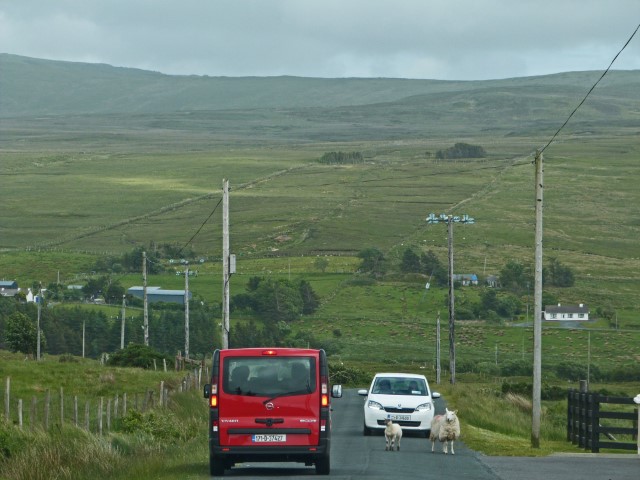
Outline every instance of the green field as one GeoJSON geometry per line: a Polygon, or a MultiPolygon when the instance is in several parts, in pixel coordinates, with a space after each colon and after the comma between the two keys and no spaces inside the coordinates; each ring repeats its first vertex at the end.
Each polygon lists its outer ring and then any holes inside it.
{"type": "MultiPolygon", "coordinates": [[[[510,259],[532,266],[534,249],[534,150],[545,144],[598,76],[592,71],[538,77],[478,82],[442,82],[383,79],[322,80],[287,77],[267,79],[175,78],[110,67],[45,61],[2,55],[3,81],[0,181],[3,194],[3,214],[0,226],[0,278],[15,279],[25,288],[37,283],[81,284],[93,275],[96,258],[130,252],[134,247],[170,244],[187,247],[206,260],[189,284],[195,297],[210,303],[220,302],[222,237],[220,196],[224,177],[230,181],[230,240],[239,268],[231,281],[231,294],[242,293],[251,276],[306,278],[322,298],[319,310],[291,326],[294,332],[314,334],[340,346],[341,355],[364,362],[370,349],[384,346],[403,365],[433,365],[435,316],[448,320],[444,289],[423,290],[429,276],[402,276],[398,271],[403,252],[409,247],[420,253],[432,250],[444,263],[447,253],[446,226],[425,224],[427,213],[470,214],[477,224],[454,228],[455,272],[495,276],[510,259]],[[372,246],[384,252],[390,266],[385,279],[367,284],[359,282],[357,253],[372,246]],[[437,160],[435,153],[458,142],[482,146],[488,155],[481,159],[437,160]],[[317,161],[325,152],[362,152],[364,163],[326,166],[317,161]],[[318,255],[330,260],[325,273],[313,266],[318,255]],[[77,95],[67,93],[69,81],[76,85],[77,95]]],[[[592,361],[607,367],[637,363],[640,302],[637,276],[640,266],[637,166],[640,154],[637,120],[640,109],[640,72],[611,72],[545,152],[544,259],[556,258],[576,274],[574,287],[545,289],[563,303],[587,303],[593,312],[600,307],[615,311],[615,325],[598,319],[570,333],[545,323],[545,354],[551,364],[567,356],[585,359],[585,332],[592,330],[592,361]]],[[[498,362],[531,356],[530,317],[522,314],[500,327],[460,321],[458,341],[460,361],[498,362]]],[[[169,263],[167,273],[149,278],[149,285],[183,289],[183,280],[169,263]]],[[[455,297],[460,307],[478,298],[477,289],[459,289],[455,297]]],[[[140,274],[116,275],[124,287],[141,284],[140,274]]],[[[521,299],[533,309],[531,292],[521,299]]]]}

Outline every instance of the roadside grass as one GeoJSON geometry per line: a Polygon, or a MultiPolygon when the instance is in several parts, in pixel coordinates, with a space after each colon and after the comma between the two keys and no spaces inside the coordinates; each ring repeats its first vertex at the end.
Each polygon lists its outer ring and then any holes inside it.
{"type": "MultiPolygon", "coordinates": [[[[539,448],[533,448],[531,442],[532,416],[530,399],[514,395],[503,395],[496,381],[483,383],[468,381],[463,375],[457,379],[456,385],[445,384],[437,385],[431,384],[431,389],[439,392],[443,395],[449,409],[457,410],[461,425],[461,439],[469,448],[487,455],[510,456],[544,456],[561,452],[578,453],[586,451],[566,440],[567,432],[567,399],[542,402],[539,448]]],[[[632,396],[634,391],[640,391],[640,385],[637,381],[624,384],[607,385],[594,383],[591,387],[594,391],[604,388],[617,392],[617,395],[632,396]]],[[[604,449],[602,453],[625,453],[619,450],[604,449]]],[[[624,426],[630,426],[628,421],[624,426]]]]}
{"type": "MultiPolygon", "coordinates": [[[[183,372],[155,372],[136,369],[107,367],[92,359],[68,363],[56,363],[50,358],[37,364],[32,361],[25,361],[18,355],[0,351],[0,376],[3,382],[3,396],[6,376],[11,378],[11,424],[2,416],[0,420],[0,477],[7,480],[64,478],[75,479],[175,478],[177,469],[172,476],[161,477],[158,473],[166,474],[168,459],[181,462],[195,450],[202,450],[202,458],[206,460],[206,423],[201,420],[206,417],[206,404],[200,391],[177,392],[177,387],[183,372]],[[99,397],[112,395],[117,392],[156,389],[161,376],[172,391],[168,408],[153,408],[141,413],[136,413],[131,395],[127,417],[112,421],[112,429],[99,436],[93,427],[95,421],[92,417],[92,433],[73,426],[72,413],[67,411],[63,425],[55,412],[47,432],[41,425],[30,425],[27,421],[21,430],[18,426],[15,411],[18,398],[34,393],[41,401],[45,390],[50,387],[54,393],[62,386],[66,395],[79,394],[95,403],[99,397]]],[[[193,468],[195,472],[207,473],[205,460],[193,468]]],[[[59,411],[59,405],[52,401],[51,412],[59,411]]]]}
{"type": "MultiPolygon", "coordinates": [[[[175,478],[195,479],[208,476],[207,461],[207,422],[203,421],[207,414],[207,407],[200,391],[192,391],[171,394],[168,408],[155,408],[140,414],[132,414],[101,436],[67,424],[54,424],[47,433],[40,427],[19,429],[13,421],[10,426],[3,416],[0,420],[0,477],[9,480],[59,478],[80,479],[99,478],[119,480],[134,478],[144,480],[161,480],[175,478]]],[[[430,376],[432,390],[440,391],[449,408],[458,410],[462,428],[462,440],[469,448],[487,455],[516,456],[542,456],[560,452],[579,452],[583,450],[566,441],[566,400],[543,402],[540,448],[532,448],[530,440],[531,422],[530,401],[516,395],[500,394],[500,377],[479,381],[477,376],[461,374],[455,386],[444,382],[437,386],[430,376]]],[[[65,365],[63,376],[52,362],[44,362],[43,368],[51,370],[51,383],[60,382],[67,393],[89,382],[96,390],[95,377],[87,376],[87,369],[102,372],[113,370],[92,360],[65,365]]],[[[28,384],[33,380],[30,370],[24,368],[25,361],[18,355],[1,352],[0,376],[12,375],[11,385],[21,385],[21,391],[34,391],[28,384]]],[[[128,382],[143,386],[154,385],[157,379],[156,371],[114,372],[117,383],[114,390],[128,382]]],[[[640,382],[626,384],[593,385],[593,389],[604,388],[617,392],[634,392],[640,388],[640,382]]],[[[350,365],[365,371],[380,371],[382,363],[355,363],[350,365]]],[[[36,377],[35,383],[45,383],[36,377]]]]}

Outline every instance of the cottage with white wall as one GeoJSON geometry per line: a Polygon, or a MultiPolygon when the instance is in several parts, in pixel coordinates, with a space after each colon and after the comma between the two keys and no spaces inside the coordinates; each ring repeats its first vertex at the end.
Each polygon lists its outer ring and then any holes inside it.
{"type": "Polygon", "coordinates": [[[547,305],[543,313],[544,320],[551,321],[589,321],[589,309],[586,304],[572,305],[564,305],[559,304],[557,305],[547,305]]]}

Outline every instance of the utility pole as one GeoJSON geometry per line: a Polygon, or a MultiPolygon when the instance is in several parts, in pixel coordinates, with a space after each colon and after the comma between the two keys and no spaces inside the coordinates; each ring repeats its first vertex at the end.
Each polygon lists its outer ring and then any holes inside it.
{"type": "Polygon", "coordinates": [[[36,358],[39,362],[41,358],[41,331],[40,327],[41,315],[41,307],[43,300],[42,287],[40,282],[39,289],[38,297],[37,314],[37,356],[36,358]]]}
{"type": "Polygon", "coordinates": [[[122,300],[121,322],[121,349],[124,349],[125,329],[126,309],[126,303],[125,301],[126,297],[124,294],[122,300]]]}
{"type": "Polygon", "coordinates": [[[143,254],[143,319],[144,341],[144,345],[147,346],[149,345],[149,335],[148,312],[148,307],[147,284],[147,265],[146,250],[143,254]]]}
{"type": "Polygon", "coordinates": [[[436,383],[439,384],[441,383],[441,374],[440,351],[440,313],[439,310],[437,314],[436,331],[436,383]]]}
{"type": "Polygon", "coordinates": [[[448,230],[448,272],[449,294],[449,350],[450,372],[450,383],[455,385],[455,311],[454,288],[453,250],[453,223],[475,224],[475,219],[467,215],[455,216],[443,213],[438,216],[431,212],[426,218],[427,224],[436,224],[442,221],[447,222],[448,230]]]}
{"type": "Polygon", "coordinates": [[[541,348],[542,336],[541,332],[542,314],[542,255],[543,229],[542,225],[543,217],[543,153],[537,150],[534,162],[535,166],[535,233],[534,310],[534,350],[532,398],[532,423],[531,444],[532,448],[540,448],[541,402],[541,369],[542,359],[541,348]]]}
{"type": "Polygon", "coordinates": [[[223,211],[222,216],[223,224],[222,228],[223,236],[223,281],[222,322],[222,349],[229,349],[229,278],[230,280],[229,256],[229,183],[227,179],[223,179],[223,211]]]}
{"type": "Polygon", "coordinates": [[[188,263],[185,268],[185,294],[184,298],[185,308],[185,358],[189,360],[189,268],[188,263]]]}
{"type": "Polygon", "coordinates": [[[450,369],[450,383],[455,385],[455,337],[454,288],[453,250],[453,229],[452,216],[448,215],[447,221],[448,229],[448,253],[449,287],[449,347],[450,369]]]}

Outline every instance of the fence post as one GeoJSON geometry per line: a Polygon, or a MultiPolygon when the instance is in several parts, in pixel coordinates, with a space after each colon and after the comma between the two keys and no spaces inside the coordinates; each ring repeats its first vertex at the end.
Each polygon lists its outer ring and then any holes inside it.
{"type": "Polygon", "coordinates": [[[19,427],[22,431],[23,425],[23,403],[22,399],[18,399],[18,421],[19,427]]]}
{"type": "Polygon", "coordinates": [[[32,431],[35,427],[35,426],[37,419],[37,399],[34,395],[32,398],[31,404],[30,419],[30,428],[32,431]]]}
{"type": "Polygon", "coordinates": [[[107,423],[107,430],[108,434],[110,432],[111,424],[111,398],[108,398],[107,401],[106,421],[107,423]]]}
{"type": "Polygon", "coordinates": [[[123,417],[125,417],[127,413],[127,392],[123,393],[123,404],[122,413],[123,417]]]}
{"type": "Polygon", "coordinates": [[[46,392],[45,399],[44,414],[45,418],[44,421],[45,431],[49,431],[49,423],[50,401],[50,390],[47,389],[46,392]]]}
{"type": "Polygon", "coordinates": [[[569,389],[567,396],[567,441],[574,443],[574,395],[575,389],[569,389]]]}
{"type": "Polygon", "coordinates": [[[64,423],[64,402],[63,387],[60,387],[60,425],[61,429],[64,423]]]}
{"type": "Polygon", "coordinates": [[[85,404],[85,428],[88,433],[90,430],[90,405],[88,399],[85,404]]]}
{"type": "Polygon", "coordinates": [[[164,388],[164,381],[162,381],[160,382],[159,401],[159,406],[163,406],[164,388]]]}
{"type": "Polygon", "coordinates": [[[578,447],[582,448],[586,448],[585,436],[586,416],[586,393],[580,391],[578,398],[578,447]]]}
{"type": "Polygon", "coordinates": [[[10,377],[6,377],[6,386],[4,402],[5,412],[5,417],[8,423],[10,420],[10,377]]]}
{"type": "Polygon", "coordinates": [[[591,448],[591,453],[599,453],[600,420],[600,397],[598,393],[593,393],[595,394],[590,394],[591,410],[590,409],[591,417],[591,424],[590,428],[591,430],[590,441],[589,441],[591,448]]]}
{"type": "Polygon", "coordinates": [[[101,396],[100,399],[98,409],[98,432],[101,437],[103,433],[103,407],[104,397],[101,396]]]}
{"type": "Polygon", "coordinates": [[[639,406],[636,409],[638,417],[637,421],[637,425],[636,425],[638,430],[636,438],[637,442],[638,454],[640,457],[640,394],[639,394],[633,399],[635,404],[639,406]]]}
{"type": "Polygon", "coordinates": [[[77,427],[78,427],[78,398],[76,394],[74,397],[74,426],[77,427]]]}

